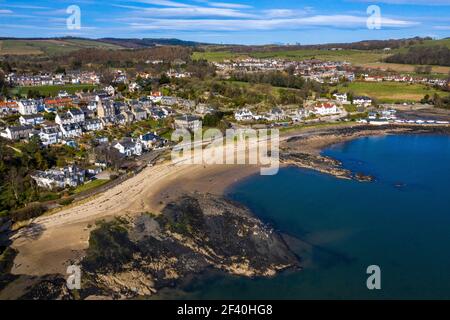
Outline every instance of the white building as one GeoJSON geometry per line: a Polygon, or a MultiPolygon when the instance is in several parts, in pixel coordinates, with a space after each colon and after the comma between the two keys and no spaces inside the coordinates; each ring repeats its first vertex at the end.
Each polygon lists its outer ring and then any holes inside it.
{"type": "Polygon", "coordinates": [[[367,107],[371,105],[372,103],[372,99],[368,97],[364,96],[360,96],[358,97],[354,97],[353,102],[353,104],[360,106],[367,107]]]}
{"type": "Polygon", "coordinates": [[[249,110],[245,108],[240,110],[239,110],[236,112],[235,112],[234,116],[237,121],[250,121],[254,119],[254,117],[253,113],[249,110]]]}
{"type": "Polygon", "coordinates": [[[103,129],[103,124],[101,120],[99,119],[88,119],[82,123],[82,127],[84,131],[98,131],[103,129]]]}
{"type": "Polygon", "coordinates": [[[31,177],[35,180],[38,186],[49,189],[60,188],[73,187],[77,187],[85,182],[85,172],[86,171],[74,166],[69,166],[64,168],[57,168],[49,170],[43,171],[38,171],[34,173],[31,177]]]}
{"type": "Polygon", "coordinates": [[[43,116],[39,114],[34,114],[36,115],[22,115],[19,119],[20,124],[23,125],[28,125],[35,126],[43,123],[44,121],[44,120],[43,116]]]}
{"type": "Polygon", "coordinates": [[[22,100],[18,102],[18,109],[20,114],[23,115],[30,115],[38,113],[38,104],[33,100],[22,100]]]}
{"type": "Polygon", "coordinates": [[[46,146],[55,144],[59,143],[62,135],[61,131],[58,126],[46,126],[40,130],[39,136],[43,145],[46,146]]]}
{"type": "Polygon", "coordinates": [[[82,110],[73,108],[74,109],[70,109],[67,113],[72,117],[73,121],[72,123],[80,123],[84,122],[85,118],[85,116],[82,110]]]}
{"type": "Polygon", "coordinates": [[[62,125],[60,126],[62,134],[64,138],[73,138],[78,137],[82,135],[82,131],[81,127],[77,124],[68,124],[66,125],[62,125]]]}
{"type": "Polygon", "coordinates": [[[5,138],[11,140],[13,140],[28,139],[33,129],[33,127],[29,125],[24,125],[26,126],[15,126],[6,128],[5,131],[1,132],[0,135],[5,138]]]}
{"type": "Polygon", "coordinates": [[[183,115],[176,118],[175,119],[175,125],[176,129],[184,129],[192,131],[196,131],[196,130],[200,129],[202,123],[199,117],[191,115],[183,115]]]}
{"type": "Polygon", "coordinates": [[[346,93],[340,94],[341,93],[337,93],[333,95],[334,99],[338,102],[343,104],[348,103],[348,97],[346,93]]]}
{"type": "Polygon", "coordinates": [[[142,143],[138,140],[130,138],[124,138],[113,146],[116,149],[122,154],[128,157],[135,155],[138,156],[142,155],[142,143]]]}
{"type": "Polygon", "coordinates": [[[339,110],[335,104],[331,103],[318,103],[314,108],[314,113],[317,115],[323,116],[336,114],[339,113],[339,110]]]}

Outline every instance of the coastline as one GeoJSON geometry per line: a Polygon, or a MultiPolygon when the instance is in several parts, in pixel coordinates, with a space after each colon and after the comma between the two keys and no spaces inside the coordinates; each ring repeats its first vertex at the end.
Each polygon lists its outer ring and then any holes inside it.
{"type": "MultiPolygon", "coordinates": [[[[80,260],[88,246],[90,232],[97,221],[103,219],[107,220],[119,216],[126,216],[130,217],[147,212],[158,214],[164,206],[186,193],[207,193],[223,197],[226,190],[242,179],[260,171],[258,166],[235,166],[219,165],[209,166],[193,165],[175,166],[166,162],[144,169],[141,173],[91,200],[66,209],[52,215],[34,219],[31,226],[20,230],[13,238],[13,248],[18,251],[11,274],[19,275],[43,276],[49,274],[65,274],[66,269],[71,262],[80,260]]],[[[396,127],[378,128],[356,125],[358,126],[332,127],[316,130],[307,130],[282,136],[281,147],[284,153],[288,148],[295,149],[293,144],[298,144],[297,150],[320,158],[320,151],[327,146],[366,136],[376,136],[389,134],[428,133],[444,132],[448,134],[449,128],[424,129],[417,127],[396,127]]],[[[284,162],[283,166],[292,165],[284,162]]]]}

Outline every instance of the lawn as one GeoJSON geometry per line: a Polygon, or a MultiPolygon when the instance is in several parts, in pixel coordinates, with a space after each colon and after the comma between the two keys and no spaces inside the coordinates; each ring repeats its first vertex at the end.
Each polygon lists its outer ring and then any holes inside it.
{"type": "Polygon", "coordinates": [[[12,95],[17,95],[26,96],[29,90],[39,91],[40,94],[44,96],[56,96],[60,90],[64,90],[71,94],[81,91],[85,89],[90,90],[97,88],[98,86],[94,85],[82,84],[80,85],[59,85],[37,86],[31,86],[17,87],[12,90],[12,95]]]}
{"type": "Polygon", "coordinates": [[[111,180],[102,180],[98,179],[86,183],[77,187],[74,191],[75,194],[88,191],[88,190],[92,190],[101,186],[105,184],[111,180]]]}
{"type": "Polygon", "coordinates": [[[354,82],[347,85],[339,85],[338,88],[339,92],[352,92],[356,95],[365,95],[374,98],[383,103],[406,102],[419,102],[426,94],[433,96],[436,92],[442,96],[445,92],[419,84],[411,84],[391,82],[382,82],[378,83],[364,82],[354,82]]]}

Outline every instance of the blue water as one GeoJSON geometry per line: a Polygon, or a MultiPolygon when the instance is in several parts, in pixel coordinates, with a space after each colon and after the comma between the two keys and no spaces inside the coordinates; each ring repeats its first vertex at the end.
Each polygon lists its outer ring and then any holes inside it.
{"type": "Polygon", "coordinates": [[[252,176],[229,189],[230,197],[246,205],[263,220],[275,226],[277,230],[301,240],[291,241],[292,248],[302,258],[303,270],[296,272],[287,272],[270,279],[249,279],[226,276],[212,276],[189,285],[183,297],[205,299],[333,299],[450,298],[450,175],[450,136],[401,135],[403,136],[369,137],[333,146],[322,153],[341,160],[346,168],[375,176],[377,181],[370,183],[342,180],[312,171],[295,168],[283,168],[277,176],[252,176]],[[366,270],[369,265],[378,265],[381,269],[381,291],[369,291],[366,286],[366,270]]]}

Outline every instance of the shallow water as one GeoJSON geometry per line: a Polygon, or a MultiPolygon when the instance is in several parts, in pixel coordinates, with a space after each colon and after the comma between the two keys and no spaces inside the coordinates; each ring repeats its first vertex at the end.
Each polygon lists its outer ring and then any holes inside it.
{"type": "Polygon", "coordinates": [[[304,269],[298,272],[287,272],[270,279],[249,279],[216,275],[202,278],[192,282],[181,295],[177,290],[177,298],[221,299],[283,299],[434,298],[450,298],[450,172],[450,137],[433,135],[402,135],[381,137],[366,137],[328,148],[322,153],[341,160],[346,168],[375,176],[377,181],[370,183],[342,180],[312,171],[295,168],[283,168],[277,176],[252,176],[232,187],[228,192],[229,197],[246,205],[263,220],[272,224],[280,231],[301,240],[291,242],[292,248],[302,257],[304,269]],[[381,269],[381,290],[371,291],[366,288],[366,270],[369,265],[378,265],[381,269]]]}

